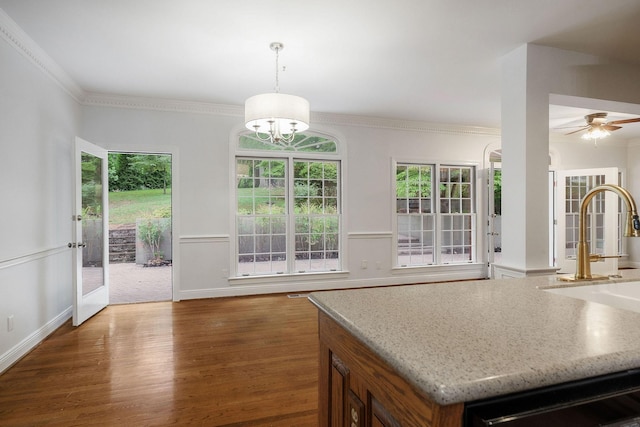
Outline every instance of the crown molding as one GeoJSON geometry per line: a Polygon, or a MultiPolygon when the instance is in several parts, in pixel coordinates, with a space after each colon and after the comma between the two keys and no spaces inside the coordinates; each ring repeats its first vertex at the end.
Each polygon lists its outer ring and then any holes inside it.
{"type": "Polygon", "coordinates": [[[500,129],[465,125],[459,125],[396,119],[328,113],[312,113],[312,122],[335,125],[356,126],[381,129],[400,130],[430,133],[436,133],[466,135],[500,136],[500,129]]]}
{"type": "MultiPolygon", "coordinates": [[[[83,105],[91,106],[148,110],[187,113],[206,114],[239,117],[244,117],[244,110],[241,106],[217,104],[204,102],[186,101],[145,97],[136,97],[97,93],[87,93],[83,101],[83,105]]],[[[419,132],[467,135],[479,135],[500,137],[500,129],[459,125],[439,124],[415,121],[328,113],[317,113],[311,112],[311,122],[329,125],[358,126],[370,128],[413,131],[419,132]]]]}
{"type": "Polygon", "coordinates": [[[207,114],[227,116],[243,116],[244,112],[243,108],[238,106],[192,101],[185,101],[159,98],[143,97],[138,97],[97,93],[87,93],[83,101],[83,105],[89,106],[134,109],[187,113],[207,114]]]}
{"type": "Polygon", "coordinates": [[[81,87],[77,85],[65,71],[41,48],[8,16],[4,10],[0,9],[0,36],[10,45],[42,71],[42,72],[78,102],[82,102],[85,94],[81,87]]]}

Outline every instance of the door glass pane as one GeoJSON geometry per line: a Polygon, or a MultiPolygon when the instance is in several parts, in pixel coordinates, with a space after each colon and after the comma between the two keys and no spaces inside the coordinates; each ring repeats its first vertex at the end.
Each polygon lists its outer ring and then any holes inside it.
{"type": "MultiPolygon", "coordinates": [[[[585,175],[581,176],[567,176],[565,179],[566,198],[565,202],[566,212],[565,224],[566,246],[565,254],[566,258],[575,259],[577,252],[577,243],[579,239],[579,222],[580,202],[592,188],[604,183],[605,179],[605,175],[585,175]]],[[[604,194],[600,193],[595,196],[589,208],[585,221],[587,232],[587,242],[592,253],[604,255],[604,211],[605,201],[604,194]]]]}
{"type": "Polygon", "coordinates": [[[102,178],[102,159],[87,153],[82,153],[82,189],[81,193],[82,203],[82,242],[84,246],[82,250],[82,294],[85,295],[104,285],[103,250],[103,206],[102,191],[103,187],[102,178]]]}

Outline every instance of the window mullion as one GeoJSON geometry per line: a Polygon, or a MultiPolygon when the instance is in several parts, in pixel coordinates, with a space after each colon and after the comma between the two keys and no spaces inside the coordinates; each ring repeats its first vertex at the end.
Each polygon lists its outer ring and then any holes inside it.
{"type": "Polygon", "coordinates": [[[440,192],[440,164],[437,163],[432,165],[433,169],[432,176],[433,187],[432,192],[434,200],[434,212],[435,216],[434,227],[434,257],[436,265],[441,265],[442,262],[441,257],[442,248],[441,250],[442,235],[441,237],[442,223],[440,192]]]}
{"type": "Polygon", "coordinates": [[[287,188],[287,250],[286,254],[287,258],[287,269],[286,273],[290,274],[294,273],[295,265],[295,226],[296,228],[295,207],[294,162],[292,158],[288,158],[286,162],[287,166],[285,173],[285,180],[287,188]]]}

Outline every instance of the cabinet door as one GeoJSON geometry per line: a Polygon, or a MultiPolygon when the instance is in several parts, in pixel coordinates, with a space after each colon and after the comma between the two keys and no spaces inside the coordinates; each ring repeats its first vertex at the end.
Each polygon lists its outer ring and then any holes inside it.
{"type": "Polygon", "coordinates": [[[330,406],[330,423],[331,427],[341,427],[349,424],[347,421],[347,413],[345,413],[345,407],[347,392],[349,389],[349,370],[339,358],[333,354],[331,356],[330,406]]]}
{"type": "Polygon", "coordinates": [[[371,427],[402,427],[385,408],[373,397],[371,397],[371,427]]]}

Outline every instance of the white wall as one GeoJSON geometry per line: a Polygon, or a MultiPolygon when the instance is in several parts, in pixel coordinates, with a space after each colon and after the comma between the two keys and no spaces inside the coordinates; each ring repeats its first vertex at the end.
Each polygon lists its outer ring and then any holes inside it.
{"type": "Polygon", "coordinates": [[[46,75],[42,67],[20,53],[4,39],[0,38],[0,199],[2,203],[0,216],[0,372],[68,318],[71,312],[71,250],[66,247],[72,236],[72,143],[79,129],[80,105],[59,85],[46,75]],[[13,315],[14,329],[8,332],[7,319],[13,315]]]}
{"type": "Polygon", "coordinates": [[[611,167],[618,167],[622,173],[626,173],[627,166],[627,162],[629,154],[626,142],[620,141],[616,142],[612,142],[605,140],[599,141],[597,146],[592,142],[583,140],[579,138],[574,138],[571,140],[563,139],[550,141],[550,151],[557,162],[552,167],[557,170],[611,167]]]}
{"type": "Polygon", "coordinates": [[[267,278],[227,278],[232,262],[232,207],[230,177],[233,173],[230,151],[243,120],[240,108],[237,114],[219,114],[195,111],[174,112],[145,109],[145,99],[130,102],[140,108],[118,108],[94,105],[84,107],[81,137],[108,149],[153,150],[163,151],[170,147],[179,153],[178,175],[173,191],[179,198],[177,225],[178,252],[174,257],[179,273],[176,278],[178,299],[257,293],[373,285],[474,277],[483,277],[482,252],[477,266],[453,273],[451,268],[436,268],[393,270],[393,240],[392,161],[416,161],[470,162],[482,166],[484,146],[499,140],[496,131],[474,132],[464,127],[429,129],[414,123],[381,121],[363,124],[360,119],[354,117],[351,124],[332,124],[331,119],[316,114],[316,129],[337,136],[346,152],[343,181],[344,188],[345,268],[349,272],[344,274],[267,278]],[[367,269],[361,268],[361,260],[367,260],[367,269]],[[405,130],[406,125],[414,128],[405,130]]]}

